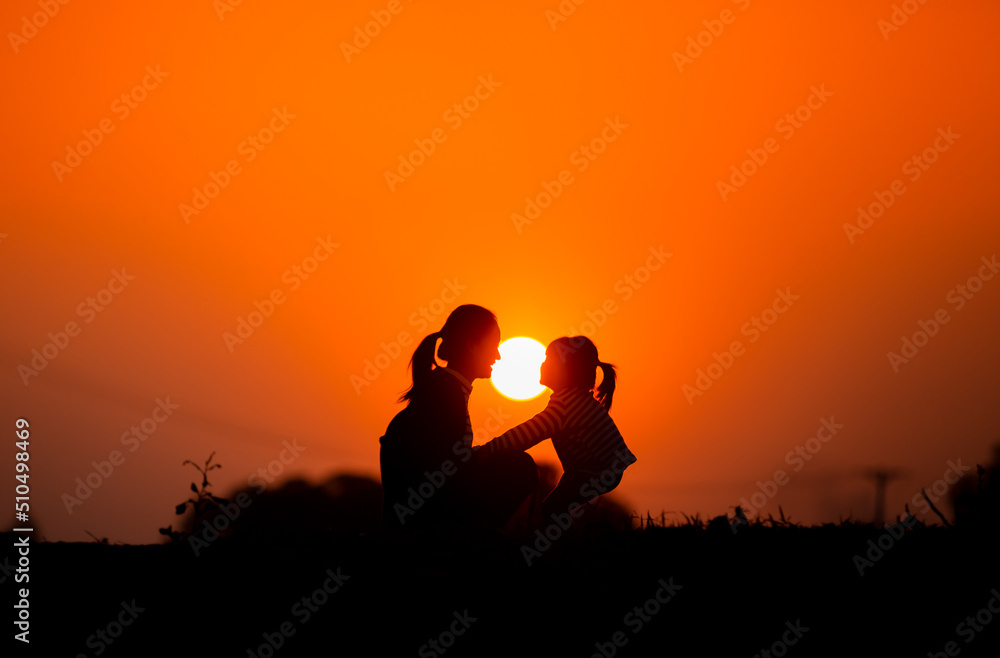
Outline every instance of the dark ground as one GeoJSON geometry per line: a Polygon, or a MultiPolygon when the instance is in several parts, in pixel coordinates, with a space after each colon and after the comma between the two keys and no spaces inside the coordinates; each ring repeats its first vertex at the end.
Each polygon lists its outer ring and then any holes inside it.
{"type": "MultiPolygon", "coordinates": [[[[440,656],[428,642],[440,639],[446,656],[754,656],[766,650],[777,656],[944,656],[947,641],[954,642],[952,656],[1000,656],[1000,581],[1000,541],[995,531],[931,527],[910,529],[860,576],[853,558],[869,550],[868,541],[886,533],[871,526],[778,527],[752,526],[734,533],[724,524],[704,529],[694,526],[617,530],[596,525],[560,537],[529,567],[521,554],[522,541],[492,535],[449,540],[394,539],[375,535],[261,541],[232,537],[214,541],[196,558],[189,544],[125,546],[90,543],[38,543],[31,548],[31,652],[16,641],[14,655],[77,656],[440,656]],[[322,593],[306,621],[302,597],[311,597],[339,569],[341,585],[324,604],[322,593]],[[116,621],[133,599],[141,611],[111,644],[102,645],[96,631],[117,633],[116,621]],[[273,638],[285,621],[287,634],[276,651],[265,644],[265,633],[273,638]],[[991,619],[977,631],[962,621],[977,614],[991,619]],[[644,619],[633,610],[648,603],[644,619]],[[782,635],[796,643],[781,647],[782,635]],[[788,630],[798,625],[800,638],[788,630]]],[[[10,578],[3,584],[9,601],[13,596],[10,578]]],[[[11,547],[15,537],[4,534],[4,546],[11,547]]]]}

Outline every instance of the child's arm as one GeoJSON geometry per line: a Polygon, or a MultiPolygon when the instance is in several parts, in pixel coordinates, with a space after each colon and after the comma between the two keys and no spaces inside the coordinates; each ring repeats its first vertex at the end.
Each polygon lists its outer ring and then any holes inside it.
{"type": "Polygon", "coordinates": [[[516,452],[523,451],[550,437],[563,426],[564,411],[561,405],[550,402],[544,410],[527,421],[511,429],[480,447],[479,454],[489,454],[497,452],[516,452]]]}

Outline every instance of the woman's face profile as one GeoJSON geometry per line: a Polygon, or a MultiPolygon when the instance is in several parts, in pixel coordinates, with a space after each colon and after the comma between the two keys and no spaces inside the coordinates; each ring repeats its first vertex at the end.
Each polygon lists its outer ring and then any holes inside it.
{"type": "Polygon", "coordinates": [[[467,374],[473,378],[490,378],[492,374],[492,365],[500,359],[499,347],[501,334],[499,327],[495,325],[484,339],[470,348],[470,360],[469,365],[472,372],[467,374]]]}

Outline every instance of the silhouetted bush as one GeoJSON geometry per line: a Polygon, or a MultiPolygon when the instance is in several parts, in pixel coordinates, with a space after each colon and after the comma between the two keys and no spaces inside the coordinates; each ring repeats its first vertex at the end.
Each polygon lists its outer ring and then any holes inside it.
{"type": "Polygon", "coordinates": [[[967,526],[985,526],[996,527],[1000,520],[1000,443],[994,445],[992,462],[986,467],[977,464],[976,472],[964,475],[953,487],[951,496],[956,524],[967,526]]]}

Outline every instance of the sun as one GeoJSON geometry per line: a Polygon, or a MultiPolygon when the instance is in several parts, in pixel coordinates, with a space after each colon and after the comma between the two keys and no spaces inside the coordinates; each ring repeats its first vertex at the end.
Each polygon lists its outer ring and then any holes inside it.
{"type": "Polygon", "coordinates": [[[527,337],[521,336],[506,340],[498,346],[501,358],[493,367],[491,380],[495,388],[503,395],[511,399],[524,400],[535,398],[547,388],[539,383],[540,365],[545,359],[545,347],[537,341],[527,337]]]}

